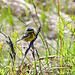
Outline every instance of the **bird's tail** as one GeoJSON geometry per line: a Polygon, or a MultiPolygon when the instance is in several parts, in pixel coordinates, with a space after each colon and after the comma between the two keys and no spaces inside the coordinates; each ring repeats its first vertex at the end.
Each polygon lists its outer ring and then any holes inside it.
{"type": "Polygon", "coordinates": [[[17,42],[18,42],[24,38],[22,38],[16,41],[17,42]]]}

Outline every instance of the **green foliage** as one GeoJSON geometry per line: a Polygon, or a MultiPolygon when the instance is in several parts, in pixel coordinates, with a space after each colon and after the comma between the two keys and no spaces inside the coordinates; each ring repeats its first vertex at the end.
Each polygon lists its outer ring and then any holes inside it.
{"type": "Polygon", "coordinates": [[[26,10],[26,16],[29,17],[29,13],[27,7],[26,10]]]}
{"type": "Polygon", "coordinates": [[[56,4],[53,0],[50,0],[52,4],[53,6],[54,4],[54,6],[57,10],[58,12],[58,8],[56,4]]]}
{"type": "Polygon", "coordinates": [[[0,26],[0,30],[1,30],[3,25],[1,23],[0,26]]]}
{"type": "MultiPolygon", "coordinates": [[[[57,33],[58,31],[57,35],[58,37],[56,41],[57,45],[56,43],[56,48],[52,46],[52,42],[51,45],[48,44],[46,40],[48,32],[50,32],[49,29],[49,24],[47,20],[46,11],[43,6],[40,5],[42,11],[41,16],[39,20],[42,24],[40,25],[42,28],[41,34],[40,32],[39,35],[43,44],[42,50],[45,50],[45,53],[44,51],[41,52],[44,52],[43,55],[44,57],[45,55],[45,62],[46,64],[41,67],[43,67],[47,65],[48,66],[44,69],[46,69],[50,70],[49,64],[51,64],[51,67],[51,68],[56,67],[58,66],[52,64],[53,63],[55,62],[49,63],[49,58],[48,57],[51,53],[52,56],[53,54],[56,55],[57,59],[56,60],[57,64],[62,68],[63,67],[67,67],[67,70],[66,68],[62,69],[59,68],[57,69],[56,70],[57,75],[59,71],[60,74],[64,74],[69,75],[67,74],[74,75],[75,73],[75,66],[74,68],[75,64],[75,28],[72,24],[73,21],[75,24],[75,16],[71,15],[68,16],[73,20],[70,22],[66,22],[62,16],[60,14],[60,20],[59,20],[57,28],[58,28],[57,33]],[[66,34],[65,34],[64,30],[65,32],[65,28],[66,26],[68,30],[69,28],[69,32],[66,34]],[[69,34],[71,33],[72,35],[69,34]],[[67,39],[66,37],[67,34],[67,39]],[[50,51],[50,54],[49,53],[50,51]]],[[[21,35],[20,32],[23,31],[25,32],[25,28],[26,29],[22,24],[18,26],[18,21],[15,26],[14,24],[14,21],[10,6],[9,5],[7,10],[6,8],[3,4],[4,9],[3,7],[0,12],[1,13],[0,22],[0,30],[4,30],[2,31],[6,32],[8,31],[7,28],[9,24],[9,28],[14,27],[15,27],[15,30],[14,29],[12,33],[10,30],[12,29],[9,30],[10,33],[5,35],[9,35],[13,43],[16,54],[16,58],[14,66],[14,71],[15,73],[17,72],[16,65],[18,69],[19,66],[20,64],[20,61],[22,61],[24,55],[22,51],[22,49],[23,49],[21,45],[22,45],[21,43],[17,45],[16,40],[17,42],[17,37],[21,35]],[[18,29],[16,27],[23,27],[20,31],[19,29],[19,33],[16,29],[18,29]],[[10,34],[11,32],[11,36],[10,34]]],[[[11,65],[12,63],[13,65],[12,60],[9,54],[9,53],[11,50],[7,47],[9,46],[5,46],[6,45],[7,45],[5,42],[4,46],[3,51],[1,48],[0,51],[0,65],[1,67],[4,66],[7,68],[5,68],[5,72],[4,69],[4,67],[2,68],[0,68],[0,75],[7,75],[9,71],[9,70],[10,69],[5,66],[9,66],[10,64],[12,69],[12,65],[11,65]],[[6,60],[8,61],[5,61],[6,60]]],[[[30,62],[31,60],[32,66],[31,65],[30,69],[28,69],[28,66],[27,68],[25,64],[25,69],[24,69],[25,71],[28,70],[32,69],[35,71],[33,71],[34,75],[35,75],[37,71],[36,72],[36,68],[35,64],[39,64],[39,65],[38,69],[39,68],[38,72],[42,71],[43,75],[44,74],[44,70],[40,70],[41,66],[40,67],[40,62],[39,58],[36,58],[37,63],[36,61],[35,63],[32,59],[29,58],[30,62]]],[[[54,2],[55,1],[51,0],[50,1],[54,6],[57,10],[57,11],[59,10],[57,6],[54,2]]],[[[26,17],[28,17],[28,20],[30,15],[28,12],[29,12],[28,9],[27,7],[25,13],[26,13],[26,17]]],[[[67,0],[66,0],[65,7],[65,13],[67,13],[67,4],[68,6],[67,0]]],[[[34,3],[38,9],[38,6],[36,2],[36,0],[32,0],[34,1],[30,3],[32,4],[33,3],[34,3]]],[[[48,6],[45,8],[49,10],[49,6],[48,6]]],[[[26,61],[27,63],[31,63],[27,60],[26,61]]],[[[23,62],[22,66],[26,63],[24,62],[23,62]]],[[[27,0],[25,1],[29,2],[31,1],[27,0]]],[[[43,63],[41,65],[45,63],[43,61],[43,63]]],[[[54,75],[54,71],[53,69],[53,73],[54,75]]],[[[5,40],[7,40],[6,38],[5,40]]],[[[51,59],[50,61],[52,61],[51,59]]],[[[27,75],[29,75],[28,73],[27,75]]],[[[26,51],[26,48],[25,49],[26,51]]]]}
{"type": "Polygon", "coordinates": [[[45,11],[42,11],[40,19],[43,23],[45,22],[46,16],[44,12],[45,11]]]}
{"type": "MultiPolygon", "coordinates": [[[[66,21],[64,21],[63,17],[61,16],[61,19],[58,25],[58,29],[59,29],[58,40],[57,40],[57,55],[60,55],[61,52],[61,59],[60,59],[60,65],[63,65],[65,63],[66,60],[69,60],[66,62],[66,65],[68,65],[69,66],[69,64],[72,64],[70,66],[72,66],[73,68],[72,69],[70,69],[71,72],[74,72],[74,65],[73,63],[72,60],[75,60],[74,57],[75,57],[75,52],[73,52],[74,51],[74,43],[73,40],[71,40],[73,37],[71,37],[71,35],[69,33],[67,34],[67,40],[65,35],[65,33],[64,33],[65,27],[67,26],[67,28],[70,30],[70,32],[74,35],[74,28],[71,23],[68,23],[66,21]],[[60,53],[58,53],[59,47],[60,47],[60,53]],[[62,59],[64,55],[65,56],[65,59],[62,59]],[[59,43],[61,44],[59,45],[59,43]],[[70,57],[68,58],[68,57],[70,57]],[[60,46],[61,46],[61,47],[60,46]],[[72,58],[73,57],[73,58],[72,58]]],[[[67,73],[68,74],[66,69],[64,73],[67,73]]],[[[68,71],[69,71],[69,70],[68,71]]],[[[72,74],[72,73],[71,74],[72,74]]]]}
{"type": "Polygon", "coordinates": [[[11,24],[9,25],[14,25],[13,18],[11,11],[10,5],[9,7],[8,5],[8,9],[7,18],[7,22],[11,24]]]}
{"type": "Polygon", "coordinates": [[[65,0],[65,13],[67,13],[68,9],[68,4],[67,0],[65,0]]]}
{"type": "Polygon", "coordinates": [[[17,39],[17,38],[19,35],[20,34],[16,31],[14,31],[11,35],[12,41],[16,43],[17,39]]]}
{"type": "Polygon", "coordinates": [[[1,67],[0,69],[0,75],[4,75],[5,73],[3,69],[1,67]]]}

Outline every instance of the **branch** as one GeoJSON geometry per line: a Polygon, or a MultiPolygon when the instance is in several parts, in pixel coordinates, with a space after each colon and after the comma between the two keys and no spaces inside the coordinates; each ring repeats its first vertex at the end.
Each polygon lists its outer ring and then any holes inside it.
{"type": "Polygon", "coordinates": [[[7,38],[9,37],[1,31],[0,32],[2,34],[7,38]]]}

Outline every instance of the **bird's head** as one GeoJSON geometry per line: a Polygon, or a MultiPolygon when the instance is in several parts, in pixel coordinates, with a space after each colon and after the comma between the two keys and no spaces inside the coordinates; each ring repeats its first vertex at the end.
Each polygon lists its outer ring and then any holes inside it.
{"type": "Polygon", "coordinates": [[[27,28],[26,32],[29,33],[34,32],[34,29],[31,28],[27,28]]]}

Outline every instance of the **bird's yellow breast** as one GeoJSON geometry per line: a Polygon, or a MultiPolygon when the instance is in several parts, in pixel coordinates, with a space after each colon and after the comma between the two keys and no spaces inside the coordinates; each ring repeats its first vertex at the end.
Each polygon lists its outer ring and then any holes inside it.
{"type": "Polygon", "coordinates": [[[35,33],[32,33],[28,34],[28,36],[24,38],[24,41],[29,42],[27,41],[32,41],[35,37],[35,33]]]}

